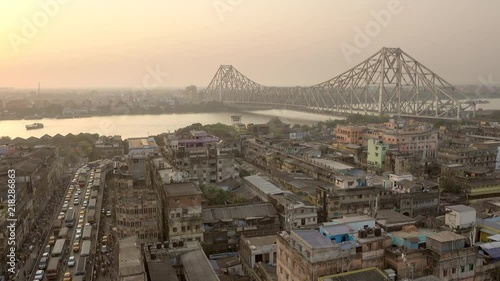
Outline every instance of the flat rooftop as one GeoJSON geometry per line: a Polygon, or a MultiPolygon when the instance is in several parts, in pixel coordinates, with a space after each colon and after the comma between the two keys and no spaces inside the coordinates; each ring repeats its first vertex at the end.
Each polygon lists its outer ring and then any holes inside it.
{"type": "Polygon", "coordinates": [[[465,241],[465,237],[463,236],[450,231],[441,231],[443,232],[436,233],[428,236],[428,239],[432,239],[437,241],[440,242],[449,242],[464,239],[465,241]]]}
{"type": "Polygon", "coordinates": [[[263,246],[272,244],[276,244],[276,235],[268,235],[264,236],[246,237],[242,237],[243,242],[247,244],[247,240],[250,244],[250,245],[257,246],[263,246]]]}
{"type": "Polygon", "coordinates": [[[129,145],[129,149],[152,148],[156,148],[158,147],[155,141],[154,142],[154,138],[150,137],[151,138],[129,138],[128,141],[129,145]]]}
{"type": "Polygon", "coordinates": [[[319,165],[324,166],[331,168],[335,170],[348,170],[353,169],[353,167],[336,161],[325,159],[312,159],[311,162],[319,165]]]}
{"type": "Polygon", "coordinates": [[[373,267],[369,268],[351,271],[343,273],[321,277],[317,280],[322,281],[386,281],[388,280],[386,276],[380,269],[373,267]]]}
{"type": "Polygon", "coordinates": [[[332,241],[320,233],[319,231],[311,229],[306,229],[308,230],[292,230],[292,233],[291,237],[295,236],[293,234],[294,234],[302,239],[314,249],[317,248],[325,248],[332,247],[333,245],[332,241]]]}
{"type": "Polygon", "coordinates": [[[457,211],[458,212],[469,212],[476,211],[476,209],[472,207],[464,205],[450,205],[452,206],[448,206],[444,207],[446,208],[457,211]]]}
{"type": "Polygon", "coordinates": [[[200,249],[180,255],[180,259],[183,266],[187,281],[188,280],[192,280],[215,281],[219,281],[219,279],[215,273],[208,260],[204,252],[200,249]]]}
{"type": "Polygon", "coordinates": [[[186,182],[188,183],[178,183],[166,185],[164,186],[167,196],[176,196],[189,195],[202,194],[202,192],[195,184],[191,182],[186,182]]]}

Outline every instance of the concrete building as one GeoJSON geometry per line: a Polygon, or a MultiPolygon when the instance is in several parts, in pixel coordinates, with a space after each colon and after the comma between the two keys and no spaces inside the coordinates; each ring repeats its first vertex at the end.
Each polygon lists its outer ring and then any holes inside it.
{"type": "Polygon", "coordinates": [[[132,187],[132,190],[121,190],[115,206],[115,210],[117,233],[120,238],[128,237],[132,235],[137,235],[138,241],[145,242],[154,242],[162,239],[162,233],[159,201],[154,191],[148,189],[144,186],[132,187]]]}
{"type": "Polygon", "coordinates": [[[364,281],[368,280],[373,281],[389,281],[389,279],[384,272],[382,272],[379,268],[373,267],[369,267],[371,268],[366,268],[358,270],[350,271],[343,273],[325,276],[319,278],[318,281],[347,281],[345,280],[354,281],[364,281]]]}
{"type": "Polygon", "coordinates": [[[278,212],[280,216],[280,221],[281,229],[289,230],[308,226],[317,224],[317,207],[313,205],[308,202],[302,202],[300,197],[292,193],[283,193],[285,194],[270,195],[270,201],[278,212]]]}
{"type": "Polygon", "coordinates": [[[445,224],[449,227],[453,229],[466,229],[474,227],[476,223],[476,209],[468,206],[462,205],[455,205],[451,206],[446,206],[445,209],[446,214],[445,215],[445,224]]]}
{"type": "Polygon", "coordinates": [[[430,250],[429,255],[428,266],[432,269],[432,274],[442,280],[474,280],[475,272],[476,268],[481,265],[480,261],[477,257],[477,249],[474,247],[466,247],[465,242],[466,238],[450,231],[444,231],[427,236],[427,249],[430,250]]]}
{"type": "Polygon", "coordinates": [[[245,237],[243,234],[240,239],[241,240],[239,252],[240,254],[240,259],[242,263],[244,272],[248,275],[255,277],[256,273],[254,269],[257,263],[262,263],[271,266],[276,266],[276,235],[274,234],[272,235],[257,236],[249,237],[245,237]]]}
{"type": "MultiPolygon", "coordinates": [[[[15,170],[15,180],[16,200],[15,204],[16,226],[16,242],[18,245],[24,243],[30,230],[45,209],[46,204],[62,182],[63,174],[62,162],[59,158],[58,153],[58,149],[54,147],[42,147],[20,152],[20,149],[14,154],[7,158],[0,159],[0,206],[4,208],[0,208],[0,252],[7,253],[7,237],[8,239],[7,218],[8,210],[7,205],[9,197],[8,188],[9,170],[15,170]]],[[[6,255],[0,255],[0,273],[6,264],[6,255]]]]}
{"type": "Polygon", "coordinates": [[[95,158],[111,158],[115,156],[120,156],[124,154],[124,149],[122,140],[120,135],[116,135],[112,137],[108,137],[102,136],[96,142],[94,148],[94,154],[95,158]]]}
{"type": "Polygon", "coordinates": [[[203,209],[204,238],[203,245],[204,251],[210,254],[221,252],[235,251],[239,250],[240,238],[241,235],[249,236],[274,234],[279,231],[280,224],[278,215],[273,206],[269,203],[257,203],[255,204],[240,204],[217,206],[211,206],[203,209]]]}
{"type": "Polygon", "coordinates": [[[367,164],[376,168],[383,169],[385,168],[386,153],[389,148],[389,144],[384,144],[381,140],[375,139],[369,139],[368,141],[367,164]]]}
{"type": "Polygon", "coordinates": [[[146,272],[140,246],[137,242],[137,237],[132,236],[127,238],[119,240],[118,244],[119,246],[119,254],[118,267],[119,273],[118,277],[122,280],[143,281],[147,280],[146,272]]]}
{"type": "Polygon", "coordinates": [[[202,191],[193,183],[179,183],[177,184],[163,185],[163,189],[160,194],[163,205],[163,223],[164,235],[170,241],[178,241],[182,240],[186,241],[193,240],[203,241],[203,231],[202,214],[201,201],[202,191]]]}
{"type": "Polygon", "coordinates": [[[128,138],[128,153],[126,158],[127,162],[130,172],[135,180],[145,180],[146,166],[147,156],[152,153],[156,153],[160,151],[153,137],[149,137],[147,138],[128,138]]]}
{"type": "Polygon", "coordinates": [[[182,280],[189,281],[196,281],[200,280],[213,281],[221,281],[215,273],[200,245],[198,241],[187,241],[181,243],[175,242],[166,243],[146,244],[143,249],[149,281],[161,281],[165,280],[174,281],[178,281],[182,280]]]}
{"type": "Polygon", "coordinates": [[[367,128],[366,126],[355,126],[337,125],[336,129],[335,130],[335,135],[337,142],[342,143],[348,143],[352,144],[361,145],[363,144],[363,136],[367,128]]]}
{"type": "Polygon", "coordinates": [[[189,176],[188,180],[200,183],[211,183],[220,182],[230,178],[236,177],[237,173],[234,167],[234,151],[240,149],[232,143],[227,140],[222,140],[203,131],[190,131],[189,135],[168,136],[166,139],[166,152],[172,163],[178,170],[187,172],[189,176]]]}
{"type": "Polygon", "coordinates": [[[319,277],[361,268],[361,263],[360,258],[356,263],[356,246],[355,242],[345,242],[341,244],[332,243],[329,239],[316,230],[292,230],[290,234],[286,232],[281,232],[277,237],[277,270],[278,280],[318,280],[319,277]]]}

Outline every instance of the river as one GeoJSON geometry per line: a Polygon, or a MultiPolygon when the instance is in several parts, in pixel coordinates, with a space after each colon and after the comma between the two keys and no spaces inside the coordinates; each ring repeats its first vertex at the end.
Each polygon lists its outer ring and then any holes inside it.
{"type": "MultiPolygon", "coordinates": [[[[82,132],[87,133],[97,133],[100,135],[120,135],[124,138],[154,135],[175,130],[195,123],[210,124],[220,123],[227,124],[232,124],[231,115],[241,115],[243,124],[253,123],[257,124],[267,123],[272,117],[279,117],[283,122],[293,124],[312,124],[330,119],[341,119],[341,117],[335,117],[326,115],[274,109],[275,110],[265,110],[241,112],[197,113],[175,114],[147,115],[124,115],[66,119],[19,120],[8,120],[0,121],[0,136],[8,136],[12,138],[19,137],[23,138],[36,137],[40,137],[47,134],[52,136],[58,134],[65,135],[69,133],[78,134],[82,132]],[[44,123],[44,129],[28,130],[25,129],[25,125],[34,123],[35,122],[44,123]]],[[[489,109],[500,109],[500,99],[482,99],[491,101],[490,103],[478,105],[478,108],[489,109]]]]}
{"type": "Polygon", "coordinates": [[[0,121],[0,136],[8,136],[12,138],[21,137],[21,138],[40,137],[46,134],[53,136],[57,134],[65,135],[69,133],[75,134],[84,133],[97,133],[100,135],[121,135],[123,139],[134,137],[139,137],[158,134],[175,130],[195,123],[210,124],[220,123],[227,124],[232,124],[231,115],[240,115],[243,123],[251,123],[258,124],[267,123],[272,117],[279,117],[283,122],[293,124],[312,124],[330,119],[341,119],[340,117],[336,117],[324,115],[283,110],[258,110],[260,111],[242,112],[194,113],[178,114],[144,115],[123,115],[65,119],[17,120],[6,120],[0,121]],[[44,123],[44,129],[26,130],[24,125],[35,123],[44,123]]]}

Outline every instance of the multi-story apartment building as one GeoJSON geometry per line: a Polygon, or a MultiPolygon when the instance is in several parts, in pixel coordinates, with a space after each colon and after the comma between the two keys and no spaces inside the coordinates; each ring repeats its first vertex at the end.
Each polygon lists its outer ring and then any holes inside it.
{"type": "Polygon", "coordinates": [[[151,242],[162,241],[162,235],[160,210],[160,206],[158,198],[153,190],[149,189],[143,183],[132,183],[132,180],[128,180],[127,189],[121,185],[120,191],[114,194],[118,196],[114,207],[116,219],[117,234],[121,238],[129,237],[135,235],[137,236],[139,241],[144,242],[151,242]]]}
{"type": "Polygon", "coordinates": [[[120,135],[116,135],[112,137],[107,137],[103,136],[95,143],[94,150],[94,154],[95,158],[111,158],[114,156],[119,156],[124,154],[124,149],[122,140],[120,135]]]}
{"type": "Polygon", "coordinates": [[[277,271],[278,281],[305,280],[318,280],[319,277],[361,268],[361,261],[360,256],[356,256],[356,242],[348,241],[340,244],[334,243],[329,239],[316,230],[307,230],[292,230],[290,234],[284,231],[277,235],[277,271]]]}
{"type": "Polygon", "coordinates": [[[233,178],[237,176],[234,166],[234,159],[233,150],[239,150],[233,144],[210,135],[204,131],[191,131],[189,135],[169,135],[166,139],[166,151],[168,156],[171,160],[173,165],[179,170],[187,172],[189,176],[188,180],[200,183],[213,183],[222,181],[229,178],[233,178]]]}
{"type": "Polygon", "coordinates": [[[444,231],[427,236],[426,248],[430,250],[429,254],[428,265],[431,269],[433,275],[444,281],[451,280],[474,280],[475,272],[476,268],[482,265],[481,259],[478,259],[477,254],[477,249],[474,247],[467,247],[465,243],[466,238],[458,234],[448,231],[444,231]]]}
{"type": "Polygon", "coordinates": [[[496,146],[481,146],[474,144],[473,146],[462,148],[451,147],[443,148],[439,151],[439,158],[442,164],[448,165],[451,164],[463,164],[464,166],[479,167],[486,168],[491,171],[495,171],[497,164],[497,154],[498,150],[496,146]]]}
{"type": "Polygon", "coordinates": [[[244,272],[249,275],[254,277],[258,274],[254,271],[256,264],[260,262],[267,265],[274,266],[276,265],[276,233],[271,235],[265,235],[246,237],[243,234],[241,237],[241,241],[239,250],[240,254],[240,260],[241,260],[244,272]]]}
{"type": "Polygon", "coordinates": [[[383,169],[385,168],[386,153],[389,148],[389,144],[387,144],[380,140],[376,139],[369,139],[368,142],[367,163],[368,165],[376,168],[383,169]]]}
{"type": "Polygon", "coordinates": [[[258,203],[256,204],[239,204],[207,207],[203,209],[204,239],[203,245],[205,252],[210,253],[233,251],[237,251],[239,247],[240,237],[242,234],[246,236],[261,235],[269,235],[277,233],[280,227],[278,215],[273,206],[269,203],[258,203]]]}
{"type": "Polygon", "coordinates": [[[364,126],[354,126],[338,125],[335,130],[336,141],[339,143],[349,143],[358,145],[362,145],[363,143],[363,138],[364,134],[368,127],[364,126]]]}
{"type": "Polygon", "coordinates": [[[162,185],[161,190],[157,191],[161,199],[163,207],[163,222],[164,236],[171,241],[187,241],[194,240],[203,241],[203,232],[202,211],[201,202],[202,192],[194,183],[188,182],[186,183],[179,183],[164,185],[162,185]]]}
{"type": "MultiPolygon", "coordinates": [[[[6,224],[7,209],[8,189],[8,170],[15,170],[16,204],[16,228],[15,232],[18,245],[23,243],[29,237],[28,234],[34,223],[45,209],[46,203],[60,185],[63,177],[62,170],[62,164],[58,157],[58,152],[57,148],[51,147],[43,147],[22,152],[22,156],[19,152],[8,157],[0,160],[0,198],[4,199],[0,204],[3,207],[0,212],[0,252],[6,253],[7,241],[8,236],[6,224]]],[[[0,255],[0,270],[6,265],[5,261],[6,255],[0,255]]]]}
{"type": "Polygon", "coordinates": [[[128,153],[126,158],[128,166],[132,175],[134,180],[144,180],[145,178],[146,164],[147,158],[149,154],[159,152],[159,149],[153,137],[146,138],[128,138],[128,153]]]}

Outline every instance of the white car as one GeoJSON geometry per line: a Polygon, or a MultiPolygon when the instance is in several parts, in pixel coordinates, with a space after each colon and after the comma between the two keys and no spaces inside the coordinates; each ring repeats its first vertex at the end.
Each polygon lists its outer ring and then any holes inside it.
{"type": "Polygon", "coordinates": [[[42,256],[43,257],[48,257],[49,256],[49,252],[44,252],[42,256]]]}
{"type": "Polygon", "coordinates": [[[75,264],[75,258],[74,256],[70,256],[67,263],[69,267],[73,267],[75,264]]]}
{"type": "Polygon", "coordinates": [[[111,217],[111,211],[108,210],[106,214],[107,217],[111,217]]]}
{"type": "Polygon", "coordinates": [[[77,233],[76,235],[75,233],[75,241],[78,241],[76,242],[80,241],[82,234],[81,233],[77,233]]]}
{"type": "Polygon", "coordinates": [[[79,199],[75,199],[73,203],[75,204],[73,205],[78,205],[79,203],[79,199]]]}
{"type": "Polygon", "coordinates": [[[83,206],[86,207],[88,206],[88,202],[86,199],[83,203],[83,206]]]}
{"type": "Polygon", "coordinates": [[[82,228],[81,227],[77,227],[76,229],[76,233],[77,235],[80,234],[80,236],[82,232],[82,228]]]}
{"type": "Polygon", "coordinates": [[[44,272],[43,270],[37,270],[35,274],[35,276],[34,280],[43,280],[44,272]]]}

